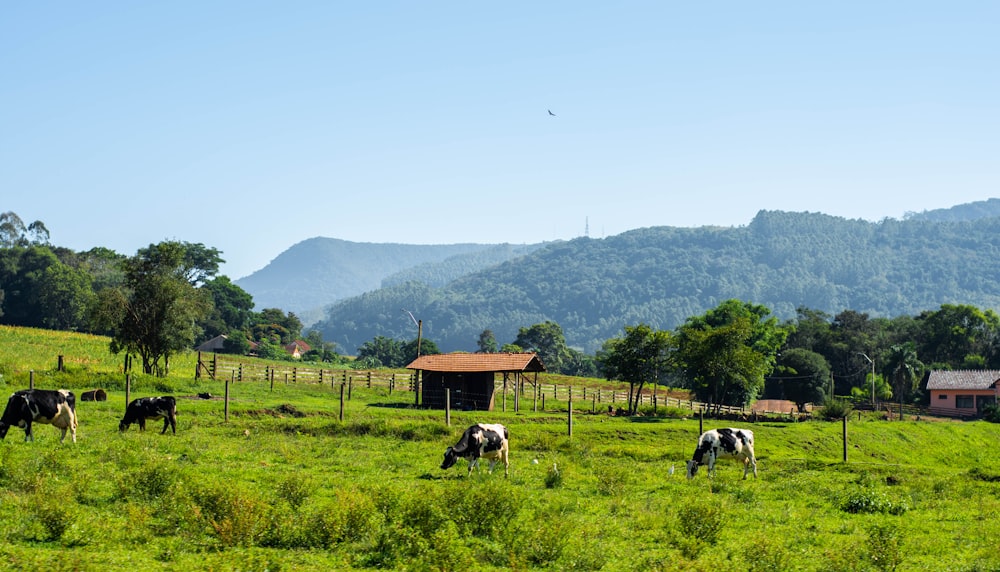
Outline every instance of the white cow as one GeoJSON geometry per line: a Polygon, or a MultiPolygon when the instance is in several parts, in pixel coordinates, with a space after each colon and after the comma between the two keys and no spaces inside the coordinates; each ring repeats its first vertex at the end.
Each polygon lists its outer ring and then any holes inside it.
{"type": "Polygon", "coordinates": [[[747,429],[721,428],[707,431],[700,436],[697,447],[691,460],[687,462],[687,476],[690,480],[695,476],[700,465],[708,465],[708,476],[714,476],[715,463],[718,457],[733,457],[744,464],[744,479],[746,479],[751,466],[755,477],[757,477],[757,466],[754,451],[754,439],[753,432],[747,429]]]}
{"type": "Polygon", "coordinates": [[[500,424],[477,424],[468,428],[455,446],[447,448],[440,469],[447,469],[453,466],[459,458],[469,459],[468,476],[478,464],[478,460],[482,457],[490,460],[489,470],[491,473],[498,460],[505,465],[505,476],[509,476],[509,436],[506,427],[500,424]]]}

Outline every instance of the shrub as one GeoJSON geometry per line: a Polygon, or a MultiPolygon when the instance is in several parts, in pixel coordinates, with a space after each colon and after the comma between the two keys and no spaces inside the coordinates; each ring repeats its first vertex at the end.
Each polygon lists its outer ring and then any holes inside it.
{"type": "Polygon", "coordinates": [[[308,478],[291,476],[278,483],[275,489],[275,494],[281,499],[285,500],[294,511],[298,511],[301,506],[312,493],[314,486],[308,478]]]}
{"type": "Polygon", "coordinates": [[[902,544],[902,537],[897,526],[891,523],[887,524],[878,524],[871,526],[868,530],[868,544],[869,558],[876,567],[884,571],[894,571],[902,562],[903,557],[902,544]]]}
{"type": "Polygon", "coordinates": [[[846,417],[852,412],[853,408],[849,401],[842,399],[833,398],[826,401],[826,403],[817,411],[817,415],[821,418],[827,420],[838,420],[846,417]]]}
{"type": "Polygon", "coordinates": [[[200,519],[209,526],[223,546],[253,546],[267,530],[267,505],[247,492],[237,489],[228,489],[217,486],[209,486],[194,490],[192,497],[199,510],[200,519]]]}
{"type": "Polygon", "coordinates": [[[723,509],[716,503],[710,501],[687,504],[679,509],[677,515],[677,524],[680,534],[675,543],[685,557],[692,559],[697,557],[704,548],[716,544],[723,525],[723,509]]]}
{"type": "Polygon", "coordinates": [[[148,501],[155,500],[168,493],[178,478],[177,470],[170,466],[162,463],[155,463],[120,475],[115,479],[116,497],[120,500],[135,500],[148,501]]]}
{"type": "Polygon", "coordinates": [[[908,511],[909,506],[904,501],[894,502],[883,492],[872,488],[865,488],[850,492],[843,499],[840,507],[843,511],[854,514],[865,513],[869,514],[880,513],[885,513],[893,515],[901,515],[908,511]]]}
{"type": "Polygon", "coordinates": [[[994,405],[985,406],[982,413],[984,420],[993,423],[1000,423],[1000,406],[994,405]]]}
{"type": "Polygon", "coordinates": [[[624,469],[617,465],[604,465],[596,468],[596,474],[598,482],[597,487],[598,492],[603,495],[616,496],[623,493],[631,478],[629,473],[624,469]]]}
{"type": "Polygon", "coordinates": [[[50,541],[59,540],[73,523],[73,516],[66,504],[53,495],[38,494],[30,504],[30,513],[33,520],[41,525],[43,533],[40,539],[50,541]]]}
{"type": "Polygon", "coordinates": [[[764,535],[757,535],[752,543],[744,548],[744,556],[747,562],[749,572],[784,572],[790,569],[791,557],[788,550],[780,541],[764,535]]]}

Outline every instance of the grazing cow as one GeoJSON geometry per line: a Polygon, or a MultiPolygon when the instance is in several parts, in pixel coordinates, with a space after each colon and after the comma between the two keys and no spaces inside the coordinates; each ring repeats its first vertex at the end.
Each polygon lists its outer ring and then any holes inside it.
{"type": "Polygon", "coordinates": [[[503,462],[505,469],[505,476],[509,476],[509,435],[506,427],[500,424],[477,424],[468,428],[455,446],[447,448],[440,469],[447,469],[453,466],[460,457],[469,460],[468,475],[477,467],[479,458],[485,458],[490,460],[489,470],[490,474],[498,461],[503,462]]]}
{"type": "Polygon", "coordinates": [[[73,442],[76,442],[77,419],[75,411],[75,395],[67,390],[51,390],[27,389],[15,392],[10,396],[0,421],[0,440],[5,438],[10,427],[15,426],[25,429],[25,441],[33,441],[32,423],[50,424],[62,431],[61,442],[64,442],[67,430],[71,432],[73,442]]]}
{"type": "Polygon", "coordinates": [[[169,426],[176,435],[176,399],[170,395],[161,397],[149,397],[137,398],[129,403],[124,416],[119,425],[119,430],[123,432],[127,430],[130,425],[136,422],[139,426],[140,431],[144,431],[147,419],[155,420],[164,419],[161,435],[165,433],[169,426]]]}
{"type": "Polygon", "coordinates": [[[746,479],[749,469],[753,468],[754,477],[757,478],[757,466],[754,451],[754,439],[752,431],[745,429],[722,428],[703,432],[698,441],[698,445],[692,459],[687,462],[687,478],[690,479],[694,477],[700,465],[707,464],[709,477],[714,476],[715,463],[718,457],[730,456],[743,463],[744,467],[744,479],[746,479]]]}

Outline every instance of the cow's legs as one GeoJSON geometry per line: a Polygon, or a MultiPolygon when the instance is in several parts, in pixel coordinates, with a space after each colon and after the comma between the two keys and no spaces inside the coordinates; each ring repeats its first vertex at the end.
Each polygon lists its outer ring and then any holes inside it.
{"type": "Polygon", "coordinates": [[[164,416],[164,421],[163,428],[160,435],[165,434],[166,430],[167,430],[170,423],[169,417],[164,416]]]}

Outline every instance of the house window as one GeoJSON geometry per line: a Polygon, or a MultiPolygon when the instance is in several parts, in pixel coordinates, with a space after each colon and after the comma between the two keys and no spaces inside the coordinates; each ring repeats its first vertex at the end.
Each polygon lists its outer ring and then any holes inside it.
{"type": "Polygon", "coordinates": [[[948,399],[948,396],[945,394],[939,394],[938,397],[939,400],[944,400],[948,399]]]}
{"type": "Polygon", "coordinates": [[[974,396],[970,395],[956,395],[955,400],[956,404],[956,408],[966,408],[970,409],[974,408],[974,396]]]}

